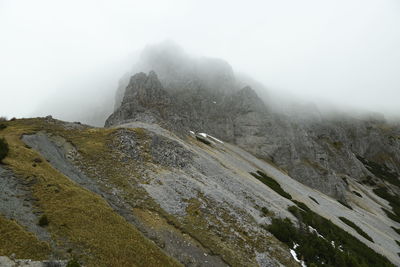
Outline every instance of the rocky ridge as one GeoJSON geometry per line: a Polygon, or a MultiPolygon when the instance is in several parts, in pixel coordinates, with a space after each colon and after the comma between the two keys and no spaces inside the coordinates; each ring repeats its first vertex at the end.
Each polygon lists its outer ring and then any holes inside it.
{"type": "MultiPolygon", "coordinates": [[[[219,87],[218,83],[213,83],[213,89],[200,74],[194,78],[183,79],[180,72],[180,79],[174,83],[163,82],[153,70],[147,75],[142,72],[131,77],[121,104],[107,120],[105,125],[108,127],[134,121],[139,121],[158,124],[181,135],[187,135],[190,130],[209,133],[221,139],[238,145],[262,159],[275,163],[299,181],[345,202],[346,184],[343,179],[352,178],[360,182],[371,176],[379,180],[358,158],[361,157],[385,166],[394,172],[400,173],[400,128],[381,119],[357,118],[349,116],[323,116],[319,114],[318,119],[305,117],[301,118],[294,118],[288,114],[274,113],[253,89],[247,86],[241,89],[237,88],[234,76],[229,83],[223,82],[219,87]],[[230,90],[225,89],[226,84],[232,84],[230,90]],[[171,88],[171,83],[178,88],[171,88]]],[[[177,76],[176,72],[170,78],[164,67],[174,59],[169,58],[166,62],[160,61],[158,69],[163,72],[160,76],[172,79],[177,76]]],[[[222,76],[226,71],[214,76],[222,76]]],[[[155,66],[156,62],[152,61],[151,66],[155,66]]]]}

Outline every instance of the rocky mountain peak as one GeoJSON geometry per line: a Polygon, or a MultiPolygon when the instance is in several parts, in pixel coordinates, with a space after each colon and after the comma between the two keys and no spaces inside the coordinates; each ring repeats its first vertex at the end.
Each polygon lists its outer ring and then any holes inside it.
{"type": "Polygon", "coordinates": [[[148,75],[142,72],[136,74],[131,77],[130,82],[126,89],[122,104],[123,105],[132,101],[138,101],[141,105],[152,104],[165,104],[169,102],[168,100],[169,98],[167,93],[164,89],[155,72],[151,70],[148,75]]]}
{"type": "Polygon", "coordinates": [[[148,75],[142,72],[136,74],[131,77],[128,86],[126,87],[122,102],[119,108],[107,119],[105,124],[106,126],[117,125],[128,121],[143,120],[147,122],[159,122],[161,117],[162,118],[166,119],[167,115],[170,111],[171,99],[169,92],[165,91],[157,75],[154,71],[150,71],[148,75]]]}
{"type": "Polygon", "coordinates": [[[134,65],[132,69],[128,74],[121,78],[116,94],[115,109],[119,107],[122,102],[126,87],[130,82],[130,78],[136,74],[142,72],[147,73],[154,71],[157,75],[165,90],[170,93],[182,92],[188,89],[192,89],[191,84],[196,81],[198,87],[212,91],[218,91],[223,93],[227,93],[239,90],[242,86],[242,83],[239,84],[232,68],[226,61],[217,58],[201,57],[190,57],[179,45],[169,41],[158,44],[147,46],[140,55],[138,62],[134,65]]]}
{"type": "Polygon", "coordinates": [[[190,58],[182,50],[170,48],[163,54],[164,49],[150,47],[146,51],[140,64],[149,73],[139,72],[131,77],[122,91],[122,103],[106,122],[106,126],[113,126],[135,121],[157,124],[184,137],[191,131],[206,133],[224,141],[233,143],[262,159],[270,161],[287,171],[290,176],[305,184],[337,199],[345,202],[348,186],[342,177],[351,177],[360,182],[375,176],[365,162],[372,162],[395,173],[400,173],[400,130],[382,120],[358,119],[348,116],[344,118],[332,117],[322,117],[317,108],[309,105],[294,109],[299,111],[292,115],[275,113],[258,95],[251,87],[236,82],[236,78],[229,65],[220,60],[209,59],[203,60],[190,58]],[[310,118],[304,121],[303,117],[310,118]]]}

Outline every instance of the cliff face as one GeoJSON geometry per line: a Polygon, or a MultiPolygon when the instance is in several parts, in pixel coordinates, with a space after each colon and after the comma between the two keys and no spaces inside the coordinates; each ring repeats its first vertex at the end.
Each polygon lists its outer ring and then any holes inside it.
{"type": "MultiPolygon", "coordinates": [[[[106,126],[113,126],[133,121],[141,121],[149,123],[156,123],[181,135],[187,135],[189,131],[205,132],[224,140],[238,145],[260,158],[275,163],[299,181],[333,197],[345,201],[346,184],[344,180],[350,178],[362,181],[372,177],[379,180],[360,159],[362,158],[386,167],[397,175],[400,171],[400,128],[381,119],[355,118],[347,115],[332,117],[319,114],[317,109],[303,110],[305,115],[276,113],[261,100],[253,89],[247,86],[243,88],[238,87],[243,82],[236,79],[230,66],[217,60],[191,59],[178,49],[167,47],[162,48],[152,47],[145,50],[141,63],[135,68],[156,69],[148,74],[141,73],[133,75],[127,85],[121,105],[116,110],[107,120],[106,126]]],[[[117,94],[116,107],[121,93],[121,87],[117,94]]]]}

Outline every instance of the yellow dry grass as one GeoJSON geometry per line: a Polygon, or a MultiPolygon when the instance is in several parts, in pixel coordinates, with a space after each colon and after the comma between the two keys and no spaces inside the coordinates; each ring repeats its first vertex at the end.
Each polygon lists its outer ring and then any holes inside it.
{"type": "MultiPolygon", "coordinates": [[[[33,194],[38,200],[38,208],[50,219],[48,229],[52,236],[59,246],[63,246],[67,249],[73,246],[73,255],[84,261],[87,266],[179,266],[177,262],[168,256],[151,241],[146,238],[132,225],[112,210],[106,201],[99,196],[81,187],[59,172],[44,160],[35,167],[32,164],[32,159],[42,157],[33,150],[26,147],[20,139],[21,135],[43,130],[66,136],[71,134],[71,140],[79,143],[79,151],[84,154],[91,154],[100,157],[106,157],[103,140],[114,130],[102,129],[87,129],[68,131],[56,124],[47,124],[41,119],[7,121],[8,127],[4,130],[0,134],[5,137],[10,147],[10,152],[4,162],[22,177],[35,176],[38,182],[32,187],[33,194]]],[[[13,253],[27,257],[32,257],[24,247],[13,246],[13,253]]],[[[3,245],[14,242],[8,239],[7,243],[0,243],[0,251],[5,251],[4,255],[10,253],[3,245]]],[[[44,256],[48,249],[43,246],[42,252],[31,255],[44,256]]],[[[2,228],[7,224],[0,220],[2,228]]]]}
{"type": "Polygon", "coordinates": [[[45,242],[38,240],[35,235],[27,231],[22,227],[14,221],[6,219],[6,218],[0,215],[0,255],[10,255],[14,253],[17,258],[29,258],[35,260],[41,260],[47,258],[51,250],[48,244],[45,242]]]}

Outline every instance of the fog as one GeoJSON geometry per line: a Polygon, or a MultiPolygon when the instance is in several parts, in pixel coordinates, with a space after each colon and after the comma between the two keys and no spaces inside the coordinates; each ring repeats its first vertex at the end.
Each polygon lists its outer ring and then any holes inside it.
{"type": "Polygon", "coordinates": [[[147,45],[173,39],[191,55],[222,58],[231,64],[235,71],[251,77],[264,85],[269,94],[315,103],[320,106],[330,105],[346,110],[361,110],[381,113],[388,117],[400,117],[400,109],[400,4],[399,0],[350,0],[322,1],[318,0],[246,1],[193,1],[185,0],[163,1],[44,1],[0,0],[0,85],[1,95],[0,116],[21,117],[52,115],[58,118],[72,121],[92,117],[94,121],[105,115],[89,112],[101,108],[103,113],[111,113],[119,79],[132,68],[141,50],[147,45]]]}

